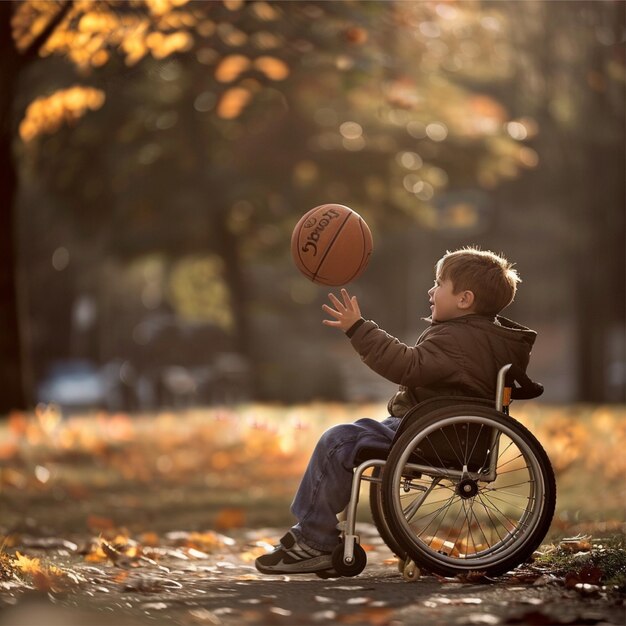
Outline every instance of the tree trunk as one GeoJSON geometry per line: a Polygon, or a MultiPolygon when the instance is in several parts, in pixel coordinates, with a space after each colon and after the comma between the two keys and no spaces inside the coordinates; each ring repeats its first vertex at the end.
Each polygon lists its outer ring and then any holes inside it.
{"type": "MultiPolygon", "coordinates": [[[[532,177],[537,187],[543,190],[547,201],[560,211],[564,226],[563,250],[568,259],[570,288],[575,337],[576,400],[582,402],[620,402],[618,384],[609,385],[611,366],[610,344],[615,331],[624,325],[625,280],[624,243],[625,231],[623,207],[625,160],[623,149],[624,132],[623,101],[610,92],[612,79],[606,74],[608,56],[615,53],[611,47],[598,45],[593,27],[582,19],[583,7],[587,19],[596,24],[614,24],[617,32],[624,21],[624,4],[605,5],[599,3],[546,2],[532,5],[533,13],[520,3],[507,3],[509,18],[515,26],[516,46],[523,52],[530,69],[519,66],[518,81],[510,85],[507,104],[519,115],[531,111],[541,130],[535,144],[542,158],[542,165],[532,177]],[[560,31],[578,35],[577,46],[584,52],[579,63],[564,60],[558,43],[560,31]],[[577,124],[565,124],[554,115],[551,104],[564,91],[577,116],[577,124]],[[543,80],[540,95],[524,97],[524,71],[543,80]],[[592,87],[589,76],[601,81],[592,87]]],[[[619,346],[612,349],[619,361],[619,346]]]]}
{"type": "Polygon", "coordinates": [[[210,226],[213,232],[215,251],[223,260],[225,269],[224,278],[228,288],[234,324],[234,343],[236,351],[246,360],[250,367],[247,384],[249,393],[253,398],[259,392],[249,310],[249,291],[242,264],[240,253],[240,244],[237,238],[228,227],[229,204],[223,191],[227,185],[226,178],[229,172],[223,171],[219,173],[203,174],[201,168],[211,160],[206,148],[208,141],[201,128],[194,125],[190,117],[185,125],[188,144],[195,159],[196,168],[193,173],[196,183],[204,186],[206,197],[212,198],[213,204],[211,208],[210,226]]]}
{"type": "Polygon", "coordinates": [[[13,44],[10,22],[13,8],[10,2],[1,2],[0,8],[0,199],[0,416],[11,410],[27,408],[23,382],[21,345],[18,318],[17,269],[15,243],[14,205],[17,192],[17,174],[12,151],[14,133],[13,116],[13,106],[19,68],[19,55],[13,44]]]}
{"type": "MultiPolygon", "coordinates": [[[[623,115],[623,98],[613,101],[606,69],[610,48],[599,46],[592,38],[586,58],[585,73],[578,82],[583,89],[581,99],[581,120],[597,120],[593,127],[577,129],[571,147],[579,152],[576,162],[579,168],[565,173],[563,185],[571,184],[576,193],[577,224],[584,244],[577,252],[574,265],[576,290],[577,332],[579,344],[578,379],[579,401],[590,402],[624,401],[614,381],[611,385],[611,345],[615,329],[624,324],[625,277],[624,268],[624,224],[623,201],[626,166],[623,145],[626,130],[623,115]],[[583,80],[588,76],[604,77],[605,85],[599,88],[589,88],[583,80]]],[[[601,23],[607,9],[591,3],[587,9],[596,14],[596,23],[601,23]]],[[[613,7],[615,24],[624,24],[623,4],[613,7]]]]}

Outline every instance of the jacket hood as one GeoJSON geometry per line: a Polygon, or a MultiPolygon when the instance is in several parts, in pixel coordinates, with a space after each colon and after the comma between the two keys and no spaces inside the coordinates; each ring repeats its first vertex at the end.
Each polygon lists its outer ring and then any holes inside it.
{"type": "Polygon", "coordinates": [[[479,328],[490,333],[493,333],[509,340],[522,342],[530,350],[534,344],[537,334],[534,330],[500,315],[494,317],[475,314],[470,314],[441,322],[433,320],[431,317],[423,319],[431,324],[431,326],[437,326],[442,324],[451,325],[466,325],[470,328],[479,328]]]}

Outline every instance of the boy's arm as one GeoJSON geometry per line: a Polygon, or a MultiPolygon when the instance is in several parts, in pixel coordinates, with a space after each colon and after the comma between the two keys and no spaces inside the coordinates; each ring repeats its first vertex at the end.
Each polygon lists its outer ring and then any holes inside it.
{"type": "Polygon", "coordinates": [[[464,370],[463,357],[456,339],[447,327],[441,325],[434,329],[429,329],[422,340],[415,346],[408,346],[378,327],[374,322],[368,320],[363,322],[355,331],[351,338],[351,343],[360,355],[364,363],[375,372],[394,383],[409,387],[427,387],[458,379],[460,371],[464,370]]]}
{"type": "Polygon", "coordinates": [[[410,347],[388,334],[371,321],[363,321],[357,298],[350,297],[346,289],[341,289],[343,303],[332,294],[328,295],[335,309],[323,304],[323,310],[336,319],[322,321],[326,325],[338,328],[348,335],[354,348],[359,352],[363,361],[374,371],[392,382],[409,387],[419,387],[444,382],[450,377],[456,375],[462,366],[458,343],[444,327],[439,327],[416,346],[410,347]]]}

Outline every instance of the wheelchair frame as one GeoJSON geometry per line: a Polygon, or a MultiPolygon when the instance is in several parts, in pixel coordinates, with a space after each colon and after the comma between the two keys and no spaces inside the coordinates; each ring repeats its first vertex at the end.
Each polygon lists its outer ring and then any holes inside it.
{"type": "MultiPolygon", "coordinates": [[[[371,458],[361,463],[355,468],[351,488],[351,495],[349,503],[344,512],[345,520],[338,525],[342,532],[342,557],[341,562],[333,560],[334,566],[339,575],[358,575],[365,565],[366,557],[359,545],[359,537],[355,531],[361,481],[383,485],[382,472],[377,476],[367,476],[363,474],[370,468],[384,468],[387,463],[387,458],[371,458]]],[[[468,484],[463,487],[470,490],[469,481],[485,483],[493,482],[497,476],[497,466],[499,455],[499,442],[501,431],[494,428],[488,448],[489,454],[487,468],[479,472],[469,471],[466,463],[461,470],[448,468],[437,468],[416,463],[403,463],[403,471],[408,470],[420,475],[424,473],[433,478],[430,486],[417,485],[413,484],[411,488],[423,492],[411,505],[411,511],[416,512],[432,491],[444,477],[450,479],[461,481],[469,479],[468,484]]],[[[513,384],[507,386],[507,375],[511,367],[511,363],[501,368],[498,373],[494,407],[498,413],[508,416],[513,384]]],[[[405,578],[413,580],[419,570],[408,557],[404,567],[405,578]]],[[[553,492],[550,519],[553,512],[555,495],[553,492]]],[[[436,423],[429,427],[433,432],[436,428],[436,423]]],[[[537,388],[541,394],[542,388],[537,384],[537,388]]],[[[540,515],[541,512],[532,515],[540,515]]]]}

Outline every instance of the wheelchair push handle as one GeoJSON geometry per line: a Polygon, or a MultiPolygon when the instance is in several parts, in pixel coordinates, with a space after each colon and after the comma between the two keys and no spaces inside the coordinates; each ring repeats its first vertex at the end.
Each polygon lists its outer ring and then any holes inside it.
{"type": "Polygon", "coordinates": [[[540,396],[544,390],[543,386],[539,383],[532,381],[527,374],[517,367],[511,364],[507,364],[500,369],[498,373],[496,396],[496,409],[501,412],[504,407],[508,407],[511,401],[515,399],[532,399],[540,396]]]}

